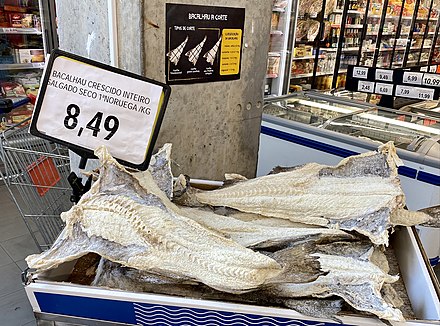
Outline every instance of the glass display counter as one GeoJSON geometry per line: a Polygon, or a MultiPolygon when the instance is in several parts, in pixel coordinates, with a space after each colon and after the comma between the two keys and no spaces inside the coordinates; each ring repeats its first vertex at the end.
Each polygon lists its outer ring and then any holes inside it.
{"type": "MultiPolygon", "coordinates": [[[[439,156],[440,146],[436,138],[440,137],[440,116],[438,112],[420,108],[421,104],[404,107],[408,110],[394,110],[335,96],[308,92],[276,100],[273,100],[266,104],[263,113],[287,120],[293,121],[359,138],[365,138],[375,141],[385,142],[393,141],[396,147],[414,152],[423,148],[422,143],[432,143],[432,149],[424,154],[432,156],[439,156]]],[[[428,108],[434,104],[424,103],[428,108]]]]}
{"type": "Polygon", "coordinates": [[[257,174],[262,175],[269,173],[276,166],[294,166],[312,162],[330,165],[335,165],[344,157],[368,151],[376,150],[383,143],[393,141],[405,166],[399,167],[401,183],[407,198],[407,204],[410,209],[417,209],[440,204],[440,114],[438,102],[425,102],[408,105],[399,110],[390,109],[344,97],[310,91],[267,100],[264,107],[260,139],[260,147],[257,174]]]}

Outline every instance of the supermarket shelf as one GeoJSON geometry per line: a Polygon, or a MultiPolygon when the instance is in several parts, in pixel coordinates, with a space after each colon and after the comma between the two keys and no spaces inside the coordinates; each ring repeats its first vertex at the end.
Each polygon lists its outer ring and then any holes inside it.
{"type": "MultiPolygon", "coordinates": [[[[292,75],[291,78],[292,79],[306,78],[314,76],[313,75],[313,73],[308,73],[304,74],[292,75]]],[[[322,76],[323,76],[333,75],[333,72],[317,72],[316,75],[317,77],[322,76]]],[[[342,74],[347,72],[347,69],[342,69],[337,72],[340,74],[342,74]]]]}
{"type": "Polygon", "coordinates": [[[270,31],[270,34],[273,35],[283,35],[284,33],[282,31],[278,30],[274,30],[270,31]]]}
{"type": "MultiPolygon", "coordinates": [[[[313,55],[311,56],[295,57],[292,58],[292,61],[299,60],[315,59],[315,56],[313,55]]],[[[320,59],[325,57],[325,55],[319,55],[318,58],[320,59]]]]}
{"type": "Polygon", "coordinates": [[[281,52],[268,52],[268,56],[275,57],[277,57],[281,56],[281,52]]]}
{"type": "Polygon", "coordinates": [[[43,69],[45,65],[45,63],[44,62],[40,62],[38,63],[26,63],[6,64],[0,64],[0,70],[13,70],[32,69],[43,69]]]}
{"type": "Polygon", "coordinates": [[[346,24],[346,28],[357,29],[363,29],[363,25],[361,24],[346,24]]]}
{"type": "Polygon", "coordinates": [[[276,7],[272,8],[273,13],[274,12],[278,12],[283,13],[285,12],[285,9],[283,8],[277,8],[276,7]]]}
{"type": "MultiPolygon", "coordinates": [[[[420,47],[411,47],[410,50],[419,50],[423,48],[420,47]]],[[[424,46],[423,49],[431,49],[431,46],[424,46]]]]}
{"type": "Polygon", "coordinates": [[[42,33],[42,32],[35,28],[0,28],[0,34],[26,34],[41,35],[42,33]]]}
{"type": "MultiPolygon", "coordinates": [[[[365,11],[365,9],[362,10],[364,11],[356,10],[348,10],[347,13],[352,14],[364,15],[365,11]]],[[[338,14],[342,14],[343,12],[343,10],[341,9],[334,9],[332,13],[338,14]]]]}
{"type": "MultiPolygon", "coordinates": [[[[417,60],[411,60],[406,62],[408,63],[406,64],[411,64],[416,63],[419,61],[417,60]]],[[[420,63],[427,62],[429,61],[426,59],[424,60],[420,60],[420,63]]]]}
{"type": "Polygon", "coordinates": [[[359,51],[359,47],[350,47],[346,48],[342,48],[342,52],[357,52],[359,51]]]}
{"type": "MultiPolygon", "coordinates": [[[[355,52],[359,51],[359,45],[358,47],[354,47],[342,48],[342,52],[355,52]]],[[[321,50],[325,51],[330,52],[337,52],[338,49],[336,48],[324,48],[321,50]]]]}
{"type": "MultiPolygon", "coordinates": [[[[424,35],[424,32],[413,32],[413,35],[424,35]]],[[[429,32],[426,34],[430,35],[434,35],[436,33],[434,32],[429,32]]],[[[407,34],[409,33],[405,34],[406,35],[409,35],[407,34]]],[[[400,34],[403,35],[404,35],[404,34],[400,34]]]]}

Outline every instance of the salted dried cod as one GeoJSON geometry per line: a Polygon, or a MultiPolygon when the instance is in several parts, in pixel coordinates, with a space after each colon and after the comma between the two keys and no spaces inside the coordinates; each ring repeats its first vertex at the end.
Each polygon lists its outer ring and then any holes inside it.
{"type": "Polygon", "coordinates": [[[61,216],[66,221],[66,227],[51,249],[39,255],[32,255],[26,258],[29,267],[39,270],[44,270],[56,267],[61,263],[78,258],[90,252],[94,252],[105,258],[126,266],[167,276],[184,278],[201,282],[211,287],[225,292],[238,293],[252,290],[279,274],[281,268],[273,259],[255,252],[204,228],[199,224],[181,215],[179,210],[166,196],[146,173],[141,184],[136,178],[110,156],[106,149],[102,147],[94,153],[101,159],[100,178],[72,209],[61,216]]]}
{"type": "Polygon", "coordinates": [[[397,165],[401,163],[391,142],[379,147],[379,152],[370,152],[346,158],[334,167],[311,163],[286,171],[241,182],[226,188],[197,193],[196,198],[202,203],[214,206],[227,206],[241,211],[288,219],[293,221],[358,232],[370,238],[375,245],[388,244],[388,234],[387,229],[391,227],[390,216],[393,211],[404,207],[405,200],[397,174],[397,165]]]}
{"type": "Polygon", "coordinates": [[[312,238],[318,239],[321,238],[337,240],[352,238],[352,236],[341,230],[322,228],[304,228],[263,226],[251,221],[247,222],[230,217],[216,214],[210,211],[197,208],[182,207],[181,212],[187,217],[212,230],[219,232],[227,237],[248,248],[259,249],[302,240],[303,241],[312,238]]]}
{"type": "MultiPolygon", "coordinates": [[[[284,269],[289,269],[292,258],[299,259],[302,254],[304,259],[312,260],[316,258],[315,269],[317,265],[323,273],[314,280],[306,283],[287,280],[287,282],[272,285],[266,290],[268,294],[286,298],[312,297],[325,298],[335,295],[341,298],[351,306],[360,311],[370,312],[383,319],[397,321],[405,320],[400,310],[387,303],[381,295],[381,290],[385,284],[398,281],[398,276],[388,275],[384,266],[378,267],[373,261],[381,261],[387,258],[378,256],[385,256],[370,244],[365,243],[341,242],[336,242],[331,244],[314,246],[309,243],[302,244],[276,252],[272,257],[282,264],[284,269]]],[[[309,275],[313,276],[313,267],[310,267],[309,275]]]]}

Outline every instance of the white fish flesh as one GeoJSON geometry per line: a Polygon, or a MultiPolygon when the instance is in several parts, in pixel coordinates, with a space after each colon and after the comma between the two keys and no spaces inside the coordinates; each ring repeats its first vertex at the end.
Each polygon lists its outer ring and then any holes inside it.
{"type": "Polygon", "coordinates": [[[46,270],[55,267],[64,262],[74,260],[92,251],[107,259],[122,265],[166,276],[184,278],[204,283],[212,288],[227,292],[238,293],[253,290],[279,274],[281,268],[273,259],[246,248],[207,229],[181,214],[179,208],[172,203],[153,181],[152,176],[145,172],[141,183],[110,156],[102,146],[95,153],[101,159],[100,177],[90,191],[81,198],[80,202],[62,216],[66,223],[66,227],[51,249],[38,255],[32,255],[26,258],[29,267],[39,270],[46,270]]]}
{"type": "Polygon", "coordinates": [[[302,240],[313,238],[317,240],[321,238],[337,240],[352,238],[352,236],[341,230],[323,228],[291,227],[263,226],[251,221],[247,222],[236,219],[231,217],[219,215],[209,211],[198,208],[181,207],[181,213],[209,229],[216,231],[223,235],[248,248],[259,249],[302,240]]]}
{"type": "Polygon", "coordinates": [[[211,191],[202,192],[194,194],[199,202],[213,206],[225,206],[245,212],[286,219],[292,221],[358,232],[370,238],[373,243],[377,245],[388,244],[388,229],[393,225],[390,220],[390,215],[395,211],[404,207],[405,199],[397,173],[397,165],[401,163],[391,142],[380,147],[378,152],[370,152],[344,159],[335,167],[311,163],[286,171],[236,183],[231,186],[211,191]]]}

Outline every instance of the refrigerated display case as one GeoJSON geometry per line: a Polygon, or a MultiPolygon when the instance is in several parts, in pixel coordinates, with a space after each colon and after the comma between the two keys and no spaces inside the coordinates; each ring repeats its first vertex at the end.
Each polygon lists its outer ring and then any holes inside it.
{"type": "Polygon", "coordinates": [[[276,95],[281,95],[285,86],[285,78],[284,78],[288,64],[291,55],[289,50],[289,36],[292,12],[292,0],[273,0],[271,24],[270,39],[266,77],[265,88],[265,96],[276,95]]]}
{"type": "Polygon", "coordinates": [[[416,209],[440,204],[440,122],[438,109],[438,102],[426,102],[424,107],[417,105],[400,110],[387,109],[372,104],[312,91],[308,91],[268,100],[264,106],[259,158],[259,173],[265,174],[269,168],[277,165],[286,166],[294,166],[313,161],[325,164],[336,164],[341,158],[368,150],[373,150],[383,143],[393,141],[405,166],[399,168],[402,185],[406,195],[408,207],[416,209]]]}
{"type": "MultiPolygon", "coordinates": [[[[440,38],[438,37],[440,26],[439,20],[440,0],[293,0],[291,4],[291,29],[283,32],[292,41],[283,43],[283,51],[292,55],[289,63],[289,56],[281,58],[272,53],[269,59],[273,66],[282,65],[287,60],[283,70],[290,75],[288,81],[272,95],[286,94],[289,92],[312,89],[327,91],[339,90],[345,86],[347,67],[351,65],[360,65],[399,69],[414,67],[440,62],[440,38]],[[285,84],[291,82],[288,89],[285,84]]],[[[281,73],[279,69],[277,76],[281,73]]]]}
{"type": "Polygon", "coordinates": [[[0,128],[5,128],[11,124],[20,122],[32,114],[33,106],[39,88],[40,80],[45,63],[46,54],[57,45],[54,12],[54,1],[22,0],[5,0],[0,2],[0,87],[1,91],[0,104],[0,128]]]}

